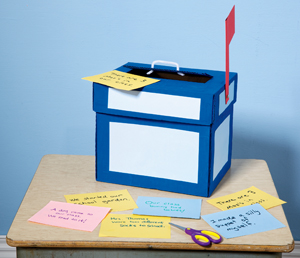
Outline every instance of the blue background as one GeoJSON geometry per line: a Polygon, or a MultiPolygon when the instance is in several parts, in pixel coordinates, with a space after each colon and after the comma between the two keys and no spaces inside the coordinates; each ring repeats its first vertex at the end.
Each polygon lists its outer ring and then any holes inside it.
{"type": "Polygon", "coordinates": [[[69,154],[94,155],[95,135],[95,115],[92,109],[92,84],[80,78],[109,71],[130,61],[146,63],[159,59],[177,62],[183,67],[218,70],[225,70],[225,26],[224,21],[234,4],[236,5],[236,33],[230,45],[230,69],[239,73],[238,94],[234,117],[233,158],[261,158],[267,161],[280,197],[288,203],[283,206],[295,240],[300,240],[300,201],[300,124],[299,113],[300,75],[299,71],[300,57],[300,1],[242,1],[163,0],[141,1],[68,0],[60,1],[17,0],[0,2],[0,82],[0,151],[0,235],[6,234],[41,159],[44,154],[69,154]]]}

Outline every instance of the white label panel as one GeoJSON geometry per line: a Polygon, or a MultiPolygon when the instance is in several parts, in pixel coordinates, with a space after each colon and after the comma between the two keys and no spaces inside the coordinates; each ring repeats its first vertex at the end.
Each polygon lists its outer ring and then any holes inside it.
{"type": "Polygon", "coordinates": [[[214,158],[213,177],[213,181],[226,163],[228,161],[229,147],[229,142],[230,122],[230,114],[219,126],[215,132],[215,139],[214,158]]]}
{"type": "Polygon", "coordinates": [[[109,88],[108,97],[108,108],[129,111],[151,114],[174,117],[191,119],[198,120],[200,119],[200,111],[201,99],[197,98],[178,96],[163,94],[153,93],[138,91],[128,91],[118,90],[113,88],[109,88]]]}
{"type": "Polygon", "coordinates": [[[198,183],[199,133],[175,129],[164,128],[152,126],[110,122],[109,151],[109,171],[122,172],[130,174],[154,177],[181,181],[193,183],[198,183]]]}
{"type": "Polygon", "coordinates": [[[224,91],[220,93],[219,98],[219,114],[220,116],[223,112],[230,104],[233,101],[234,97],[234,85],[235,81],[233,81],[229,86],[229,100],[226,105],[225,100],[225,89],[224,91]]]}

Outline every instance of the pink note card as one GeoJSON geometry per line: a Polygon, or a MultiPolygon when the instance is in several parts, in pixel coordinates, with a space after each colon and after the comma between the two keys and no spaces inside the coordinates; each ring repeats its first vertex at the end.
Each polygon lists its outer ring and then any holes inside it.
{"type": "Polygon", "coordinates": [[[47,225],[60,227],[91,232],[96,228],[99,223],[103,220],[110,210],[110,208],[82,205],[67,203],[60,202],[50,201],[47,205],[30,218],[28,221],[47,225]]]}

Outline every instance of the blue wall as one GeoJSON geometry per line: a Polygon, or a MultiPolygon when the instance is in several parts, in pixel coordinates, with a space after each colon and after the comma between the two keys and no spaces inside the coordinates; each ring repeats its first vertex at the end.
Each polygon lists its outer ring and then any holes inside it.
{"type": "Polygon", "coordinates": [[[46,154],[69,154],[94,155],[94,145],[95,114],[92,110],[92,84],[80,78],[111,70],[129,61],[149,63],[158,59],[174,61],[185,67],[224,70],[225,64],[225,42],[224,21],[234,4],[236,5],[236,33],[230,46],[230,69],[239,73],[238,101],[235,107],[233,153],[234,158],[250,158],[265,159],[269,166],[280,197],[288,203],[283,206],[295,239],[300,241],[300,204],[299,200],[300,192],[300,121],[299,117],[300,103],[300,30],[299,1],[256,1],[201,1],[197,0],[181,1],[172,0],[132,1],[107,1],[101,0],[89,1],[59,1],[17,0],[0,2],[0,112],[1,121],[0,132],[0,235],[6,234],[42,156],[46,154]]]}

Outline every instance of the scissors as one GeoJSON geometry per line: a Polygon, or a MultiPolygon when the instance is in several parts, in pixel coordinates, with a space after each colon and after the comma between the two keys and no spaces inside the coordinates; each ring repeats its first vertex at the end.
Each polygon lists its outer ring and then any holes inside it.
{"type": "Polygon", "coordinates": [[[169,223],[169,224],[178,228],[182,230],[187,234],[191,236],[192,240],[197,244],[203,246],[208,246],[212,243],[219,243],[222,241],[222,237],[218,233],[208,230],[196,230],[191,228],[187,228],[171,223],[169,223]]]}

